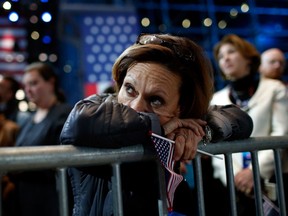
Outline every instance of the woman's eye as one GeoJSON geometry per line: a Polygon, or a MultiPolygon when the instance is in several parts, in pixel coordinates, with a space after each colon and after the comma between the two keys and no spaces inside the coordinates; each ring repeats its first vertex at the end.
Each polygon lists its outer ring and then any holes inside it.
{"type": "Polygon", "coordinates": [[[38,82],[36,81],[32,81],[27,84],[31,87],[32,86],[36,86],[38,82]]]}
{"type": "Polygon", "coordinates": [[[153,97],[150,99],[152,106],[160,106],[164,104],[164,102],[162,98],[158,97],[153,97]]]}
{"type": "Polygon", "coordinates": [[[126,84],[125,87],[127,93],[131,95],[135,94],[135,89],[133,88],[134,87],[129,84],[126,84]]]}
{"type": "Polygon", "coordinates": [[[228,49],[228,54],[232,54],[236,52],[238,50],[234,49],[230,49],[229,51],[228,49]]]}

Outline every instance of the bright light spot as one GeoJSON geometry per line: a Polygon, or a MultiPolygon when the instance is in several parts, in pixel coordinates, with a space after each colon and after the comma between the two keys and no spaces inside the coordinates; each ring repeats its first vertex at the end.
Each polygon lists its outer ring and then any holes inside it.
{"type": "Polygon", "coordinates": [[[9,15],[9,19],[11,22],[15,22],[18,21],[19,17],[19,15],[15,12],[11,12],[9,15]]]}
{"type": "Polygon", "coordinates": [[[14,60],[13,55],[9,54],[8,54],[4,56],[5,61],[10,62],[12,62],[14,60]]]}
{"type": "Polygon", "coordinates": [[[220,22],[219,20],[218,26],[221,30],[222,29],[226,28],[227,24],[225,20],[221,20],[220,22]]]}
{"type": "Polygon", "coordinates": [[[47,61],[48,57],[49,56],[45,53],[40,53],[38,59],[39,57],[39,60],[43,62],[46,61],[47,61]]]}
{"type": "Polygon", "coordinates": [[[33,11],[36,11],[38,9],[38,5],[36,3],[32,3],[31,5],[30,3],[29,9],[33,11]]]}
{"type": "Polygon", "coordinates": [[[31,34],[31,38],[34,40],[38,40],[40,36],[40,35],[37,31],[33,31],[31,34]]]}
{"type": "Polygon", "coordinates": [[[25,96],[25,93],[23,89],[19,89],[16,93],[15,96],[17,100],[24,100],[25,96]]]}
{"type": "Polygon", "coordinates": [[[245,13],[249,11],[249,6],[248,5],[244,3],[244,4],[241,5],[241,10],[244,14],[245,13]]]}
{"type": "Polygon", "coordinates": [[[150,21],[149,18],[143,18],[141,21],[142,26],[144,27],[148,27],[150,25],[150,21]]]}
{"type": "Polygon", "coordinates": [[[36,24],[38,21],[38,17],[35,15],[34,15],[30,17],[30,21],[32,24],[36,24]]]}
{"type": "Polygon", "coordinates": [[[190,20],[188,19],[184,19],[182,22],[182,26],[185,28],[189,28],[191,24],[190,20]]]}
{"type": "Polygon", "coordinates": [[[28,107],[29,107],[27,102],[23,100],[24,101],[20,101],[18,105],[19,110],[23,112],[24,112],[28,111],[28,107]]]}
{"type": "Polygon", "coordinates": [[[73,70],[72,69],[71,65],[65,64],[67,65],[64,65],[63,69],[65,73],[69,73],[73,70]]]}
{"type": "Polygon", "coordinates": [[[44,44],[48,44],[51,43],[52,40],[50,36],[49,35],[45,35],[42,39],[42,41],[44,44]]]}
{"type": "Polygon", "coordinates": [[[56,54],[50,54],[49,57],[49,61],[52,62],[56,62],[58,58],[56,54]]]}
{"type": "Polygon", "coordinates": [[[48,12],[44,12],[42,15],[42,20],[45,22],[50,22],[52,19],[52,17],[50,13],[48,12]]]}
{"type": "Polygon", "coordinates": [[[160,26],[158,27],[160,31],[161,32],[165,32],[167,30],[167,26],[164,24],[160,24],[162,25],[158,25],[160,26]]]}
{"type": "Polygon", "coordinates": [[[233,8],[230,10],[230,15],[231,17],[235,17],[239,14],[238,13],[237,9],[233,8]]]}
{"type": "Polygon", "coordinates": [[[7,1],[3,3],[3,9],[8,10],[12,9],[11,8],[11,3],[7,1]]]}
{"type": "Polygon", "coordinates": [[[204,26],[209,27],[212,25],[212,19],[208,18],[206,18],[206,20],[205,18],[203,22],[204,26]]]}
{"type": "Polygon", "coordinates": [[[37,107],[35,103],[31,102],[28,103],[29,110],[34,111],[35,111],[37,107]]]}
{"type": "Polygon", "coordinates": [[[16,61],[19,62],[24,62],[25,58],[25,56],[21,54],[20,54],[16,56],[16,61]]]}

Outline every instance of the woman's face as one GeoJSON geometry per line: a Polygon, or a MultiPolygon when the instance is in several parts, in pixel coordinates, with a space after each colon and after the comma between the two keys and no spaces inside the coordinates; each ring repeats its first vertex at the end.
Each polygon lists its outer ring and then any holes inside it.
{"type": "Polygon", "coordinates": [[[48,81],[45,81],[36,70],[32,70],[30,71],[25,73],[24,77],[23,78],[23,82],[26,95],[29,101],[33,102],[34,103],[39,106],[40,105],[45,103],[48,97],[47,96],[53,92],[53,86],[52,82],[48,81]]]}
{"type": "Polygon", "coordinates": [[[230,80],[236,80],[244,77],[250,73],[250,61],[245,58],[236,48],[236,47],[231,44],[228,43],[223,45],[219,48],[218,59],[219,66],[222,71],[227,79],[230,80]]]}
{"type": "Polygon", "coordinates": [[[161,126],[173,117],[178,117],[180,112],[179,99],[180,97],[179,92],[181,80],[179,76],[174,74],[161,65],[153,63],[138,63],[133,66],[129,68],[118,95],[118,101],[123,104],[128,106],[139,112],[145,112],[156,113],[159,117],[161,126]]]}

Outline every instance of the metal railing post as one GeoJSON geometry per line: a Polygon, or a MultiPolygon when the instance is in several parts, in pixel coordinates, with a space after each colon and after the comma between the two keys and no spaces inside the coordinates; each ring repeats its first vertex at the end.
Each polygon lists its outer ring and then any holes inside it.
{"type": "Polygon", "coordinates": [[[260,177],[259,165],[258,158],[258,151],[252,151],[251,154],[251,160],[253,168],[254,186],[254,192],[256,208],[256,212],[257,216],[264,216],[263,208],[262,191],[260,177]]]}
{"type": "Polygon", "coordinates": [[[229,199],[230,211],[231,215],[237,215],[236,195],[235,192],[234,175],[232,159],[232,154],[228,153],[230,154],[225,154],[225,161],[226,171],[227,185],[229,193],[229,199]]]}
{"type": "MultiPolygon", "coordinates": [[[[284,189],[282,174],[282,169],[281,160],[280,151],[281,150],[278,149],[274,150],[275,171],[276,183],[276,190],[279,206],[280,211],[281,215],[286,215],[286,208],[284,207],[288,204],[287,202],[285,206],[285,202],[285,197],[283,187],[284,189]]],[[[286,183],[287,185],[287,182],[286,183]]]]}
{"type": "Polygon", "coordinates": [[[205,211],[204,196],[203,181],[202,172],[201,155],[197,154],[196,155],[194,162],[195,160],[195,169],[196,171],[195,176],[197,191],[197,197],[198,211],[200,216],[205,216],[205,211]]]}
{"type": "Polygon", "coordinates": [[[56,172],[56,181],[58,194],[59,200],[59,206],[60,216],[69,216],[69,210],[68,205],[69,207],[68,200],[68,196],[67,177],[67,170],[64,168],[58,168],[56,172]]]}
{"type": "Polygon", "coordinates": [[[111,179],[112,183],[113,204],[114,211],[113,209],[113,211],[115,216],[122,216],[124,215],[123,208],[122,189],[121,177],[121,173],[120,164],[119,163],[115,163],[112,165],[113,171],[113,175],[111,179]]]}
{"type": "Polygon", "coordinates": [[[0,216],[2,216],[3,206],[2,193],[3,195],[2,189],[3,191],[2,186],[3,175],[0,171],[0,181],[1,179],[0,186],[0,196],[1,194],[0,199],[0,216]]]}
{"type": "Polygon", "coordinates": [[[165,171],[163,167],[160,163],[161,162],[157,162],[158,172],[158,180],[160,200],[159,198],[158,203],[159,216],[167,216],[168,214],[166,190],[165,172],[165,171]]]}

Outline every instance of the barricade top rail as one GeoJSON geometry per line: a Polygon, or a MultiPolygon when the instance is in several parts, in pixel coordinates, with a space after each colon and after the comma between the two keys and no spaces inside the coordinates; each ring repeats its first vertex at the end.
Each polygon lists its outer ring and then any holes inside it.
{"type": "MultiPolygon", "coordinates": [[[[143,146],[139,145],[130,146],[117,149],[110,149],[86,147],[77,147],[70,145],[56,145],[51,146],[11,147],[4,147],[0,149],[0,172],[23,170],[31,170],[47,168],[51,168],[74,167],[79,166],[100,165],[142,160],[151,159],[155,159],[155,155],[148,151],[144,150],[143,146]]],[[[275,136],[273,137],[258,137],[228,142],[210,143],[205,146],[200,143],[199,145],[199,149],[214,154],[222,154],[238,152],[271,149],[277,149],[288,148],[288,136],[275,136]]]]}
{"type": "Polygon", "coordinates": [[[144,154],[144,149],[142,145],[137,145],[115,149],[110,149],[86,147],[78,147],[71,145],[56,145],[51,146],[40,146],[18,147],[4,147],[0,149],[0,171],[32,170],[50,168],[58,168],[76,166],[102,165],[115,163],[144,160],[152,157],[152,154],[144,154]]]}
{"type": "Polygon", "coordinates": [[[232,153],[250,151],[250,152],[255,151],[271,149],[287,149],[288,147],[288,136],[271,136],[267,137],[251,137],[247,139],[238,140],[232,141],[227,141],[207,144],[206,146],[200,144],[198,148],[204,151],[206,151],[212,154],[221,154],[232,153]]]}

